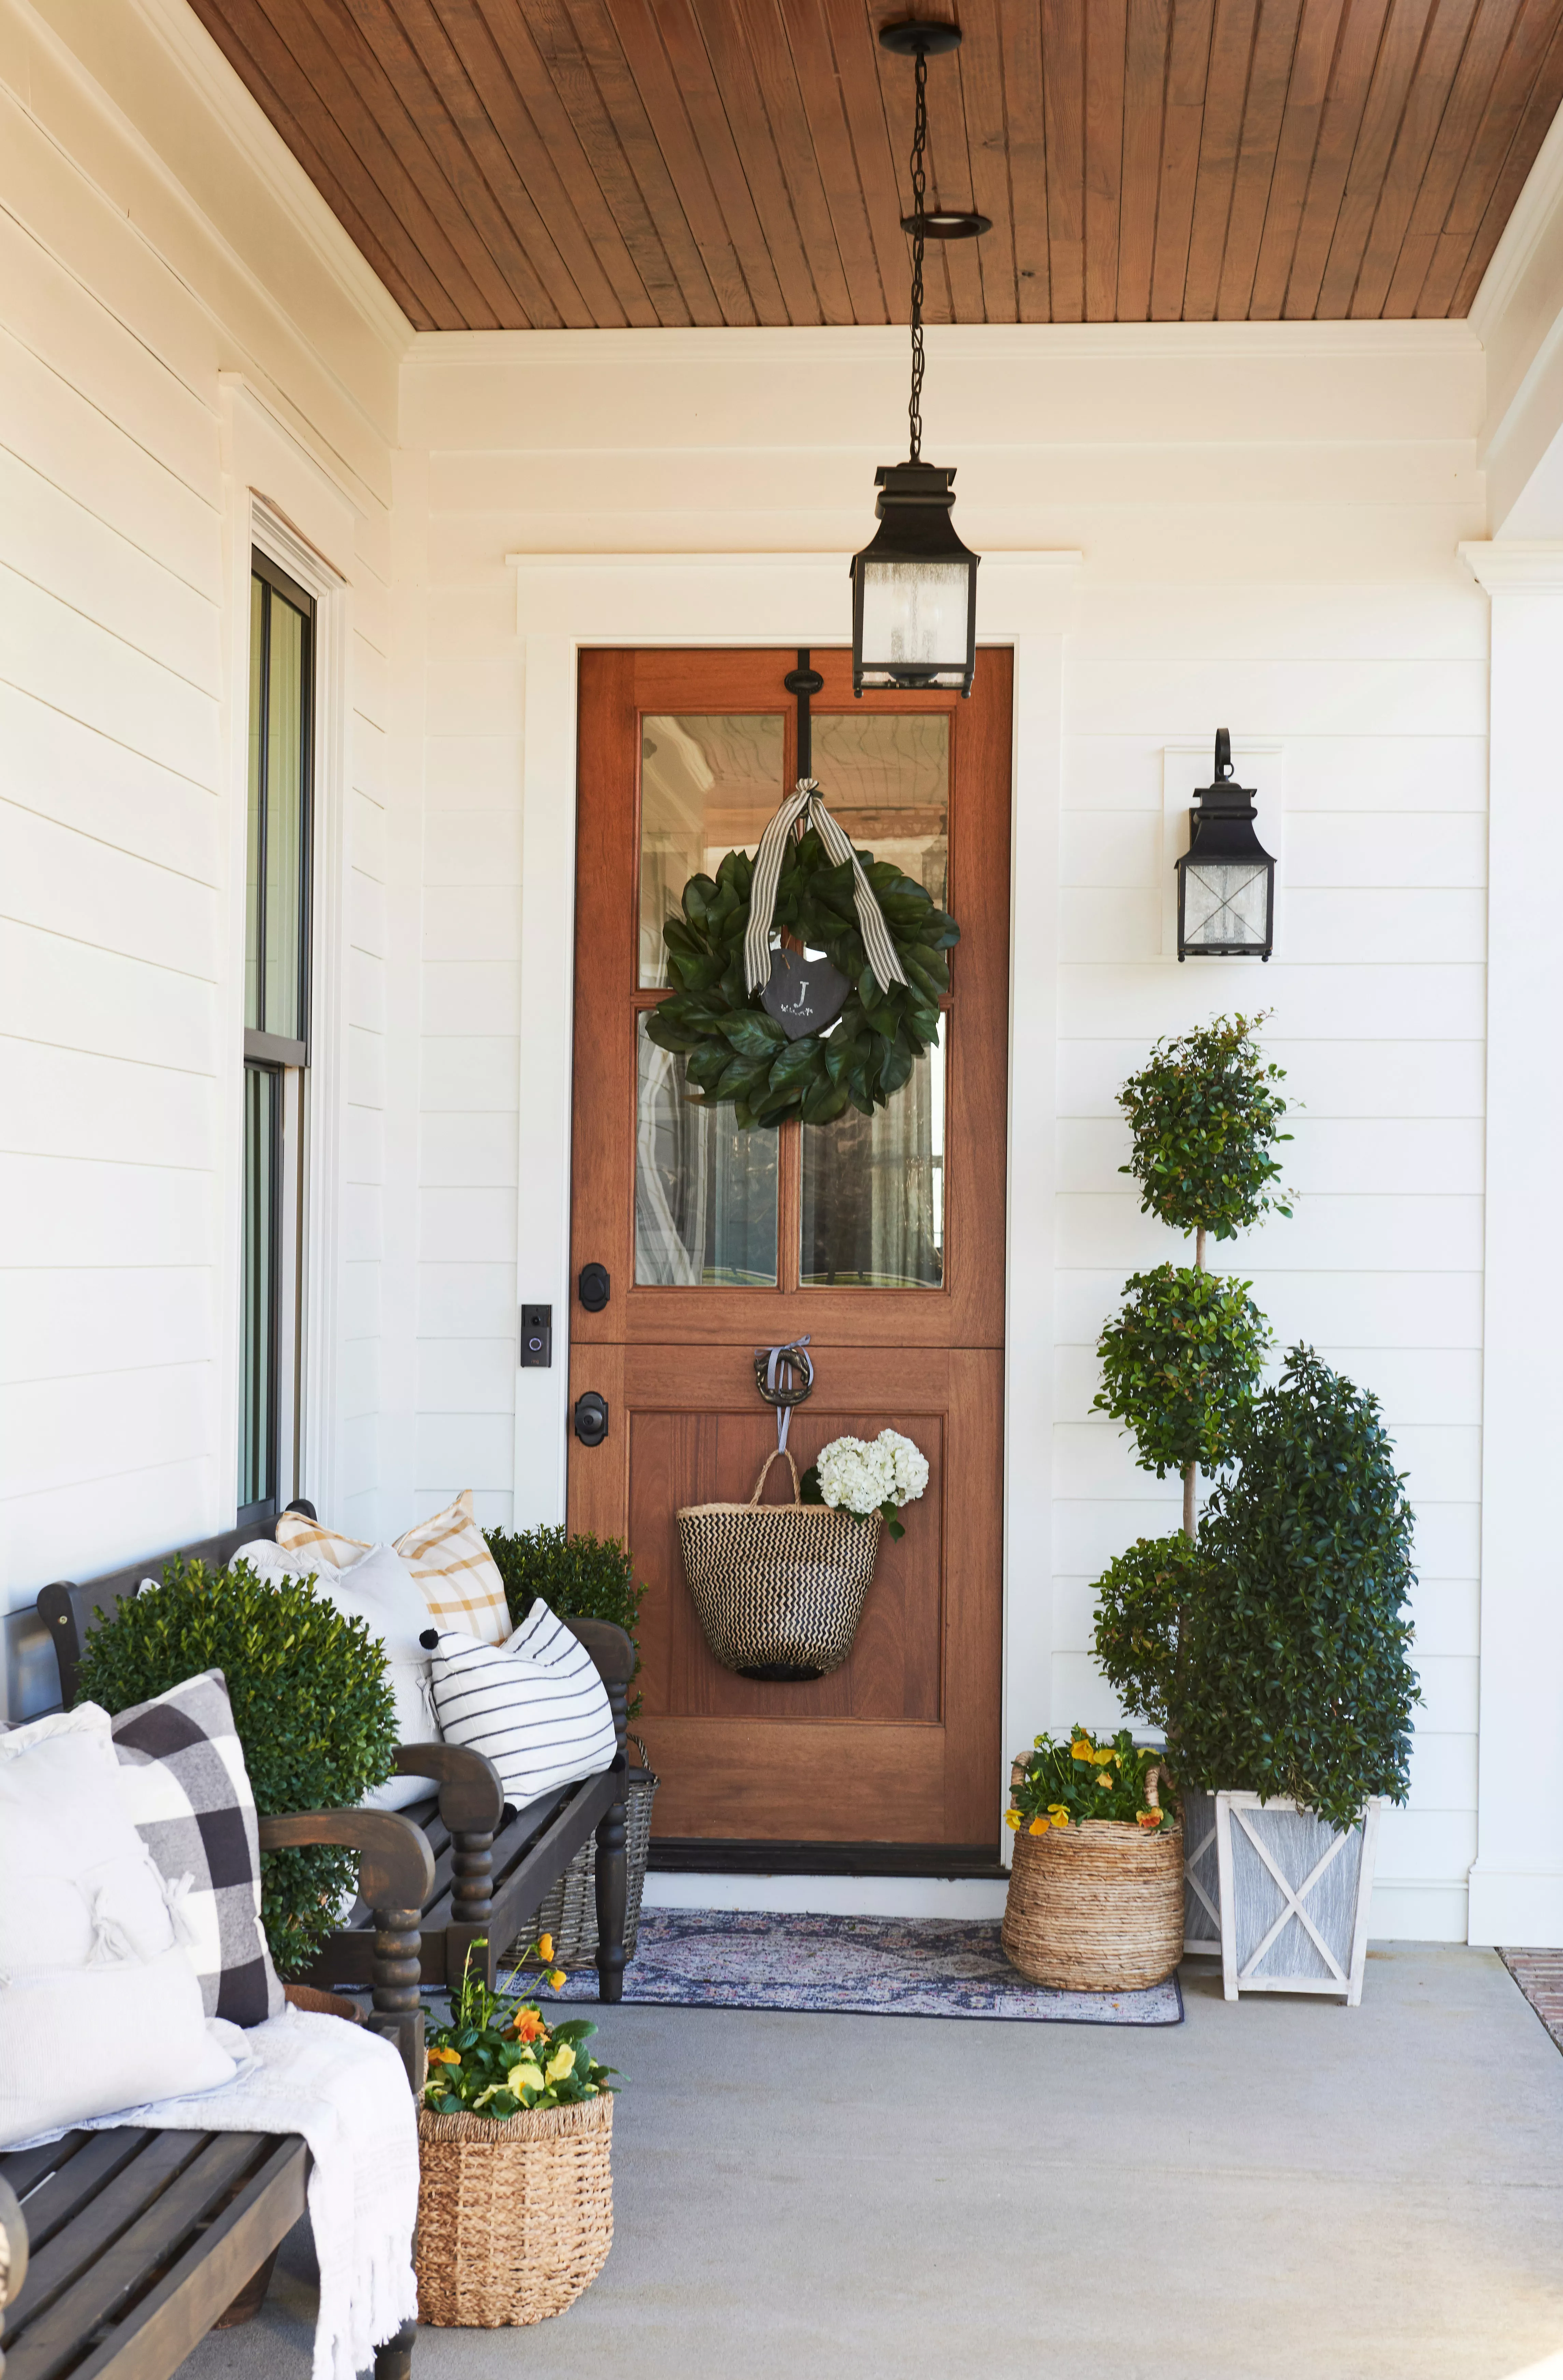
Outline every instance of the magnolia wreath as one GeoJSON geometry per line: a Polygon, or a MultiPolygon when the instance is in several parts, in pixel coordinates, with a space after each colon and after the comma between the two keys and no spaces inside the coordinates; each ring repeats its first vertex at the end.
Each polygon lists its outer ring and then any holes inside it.
{"type": "Polygon", "coordinates": [[[684,886],[681,916],[669,916],[663,932],[673,994],[648,1014],[646,1030],[656,1046],[684,1058],[693,1103],[709,1109],[731,1105],[739,1128],[775,1127],[796,1115],[806,1124],[828,1124],[851,1107],[870,1116],[906,1084],[919,1057],[938,1040],[939,1003],[951,980],[947,954],[961,930],[924,888],[894,865],[854,849],[809,780],[804,778],[771,820],[755,859],[730,850],[713,878],[697,873],[684,886]],[[809,999],[789,995],[789,978],[811,978],[809,999]],[[781,930],[782,947],[771,947],[772,927],[781,930]],[[804,954],[824,953],[825,967],[804,954]]]}

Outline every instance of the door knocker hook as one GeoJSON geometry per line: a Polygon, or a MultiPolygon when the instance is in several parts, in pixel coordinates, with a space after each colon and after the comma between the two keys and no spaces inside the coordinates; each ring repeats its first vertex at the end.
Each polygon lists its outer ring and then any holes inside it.
{"type": "Polygon", "coordinates": [[[777,1409],[779,1449],[785,1449],[792,1409],[805,1402],[812,1392],[815,1378],[813,1364],[806,1351],[809,1334],[790,1344],[758,1349],[755,1351],[754,1364],[757,1388],[761,1398],[777,1409]]]}

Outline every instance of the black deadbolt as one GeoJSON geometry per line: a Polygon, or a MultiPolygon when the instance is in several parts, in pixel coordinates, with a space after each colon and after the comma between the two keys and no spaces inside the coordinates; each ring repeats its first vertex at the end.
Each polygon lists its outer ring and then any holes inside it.
{"type": "Polygon", "coordinates": [[[574,1429],[577,1440],[585,1447],[600,1446],[606,1439],[609,1431],[609,1409],[606,1400],[595,1391],[587,1391],[577,1400],[574,1411],[574,1429]]]}
{"type": "Polygon", "coordinates": [[[578,1276],[577,1292],[580,1303],[586,1311],[593,1313],[601,1312],[611,1301],[611,1279],[607,1269],[600,1263],[592,1262],[583,1267],[578,1276]]]}

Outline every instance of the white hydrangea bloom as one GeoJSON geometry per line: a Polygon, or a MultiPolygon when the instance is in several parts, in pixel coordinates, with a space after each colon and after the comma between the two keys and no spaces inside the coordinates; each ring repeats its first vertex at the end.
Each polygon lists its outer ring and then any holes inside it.
{"type": "Polygon", "coordinates": [[[825,1503],[866,1517],[887,1504],[897,1507],[921,1497],[930,1478],[927,1460],[910,1439],[887,1428],[872,1443],[848,1435],[829,1443],[817,1458],[820,1492],[825,1503]]]}
{"type": "Polygon", "coordinates": [[[893,1459],[884,1449],[854,1437],[842,1437],[827,1445],[818,1459],[820,1491],[826,1504],[866,1516],[877,1511],[894,1490],[893,1459]]]}
{"type": "Polygon", "coordinates": [[[893,1463],[894,1485],[892,1499],[898,1506],[921,1498],[928,1484],[931,1470],[927,1459],[910,1438],[890,1429],[880,1431],[877,1443],[891,1452],[893,1463]]]}

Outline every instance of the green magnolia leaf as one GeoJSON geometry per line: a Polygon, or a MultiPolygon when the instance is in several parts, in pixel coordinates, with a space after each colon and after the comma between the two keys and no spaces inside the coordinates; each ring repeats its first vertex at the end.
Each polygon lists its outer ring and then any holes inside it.
{"type": "Polygon", "coordinates": [[[717,1029],[734,1050],[750,1059],[773,1058],[786,1044],[786,1037],[782,1027],[764,1012],[745,1010],[722,1017],[717,1029]]]}

